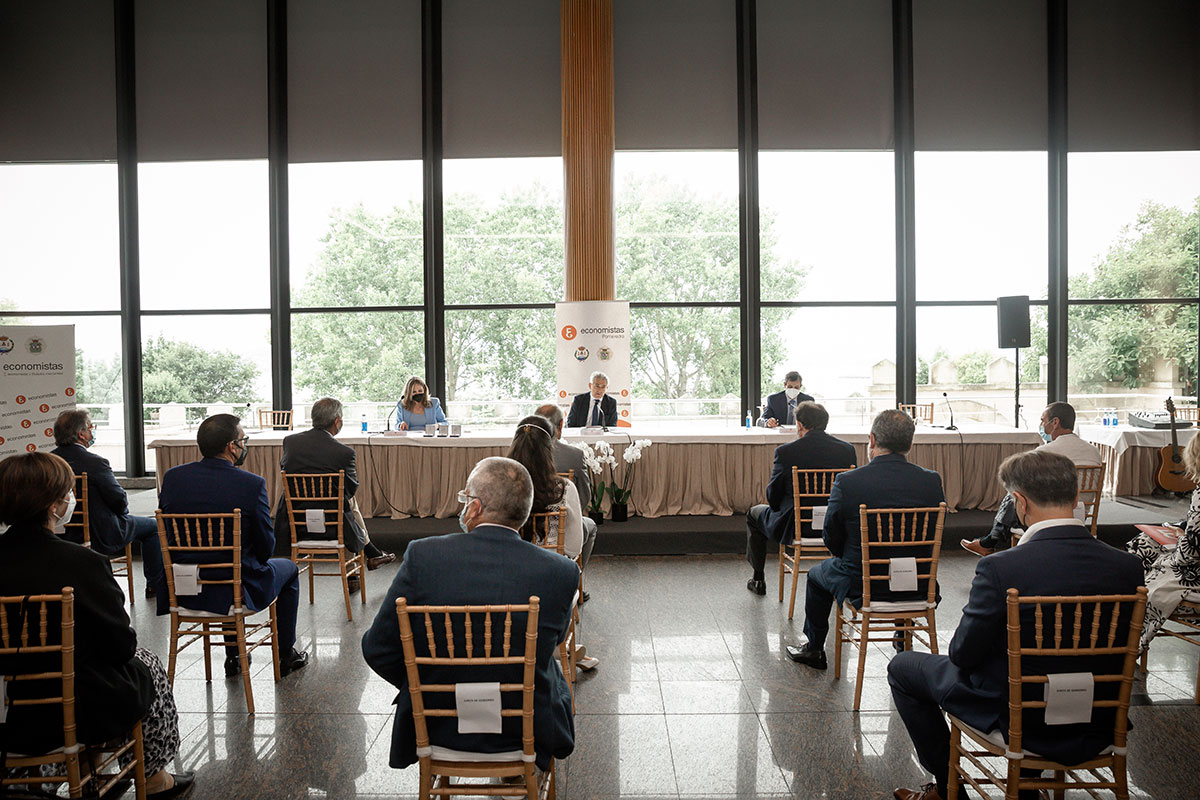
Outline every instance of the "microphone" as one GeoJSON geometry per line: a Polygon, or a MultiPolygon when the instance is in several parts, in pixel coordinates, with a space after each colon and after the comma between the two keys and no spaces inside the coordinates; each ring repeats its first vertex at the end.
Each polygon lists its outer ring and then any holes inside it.
{"type": "Polygon", "coordinates": [[[396,406],[393,406],[387,417],[385,424],[385,431],[391,431],[391,419],[396,410],[396,406]]]}
{"type": "Polygon", "coordinates": [[[950,414],[950,424],[946,426],[945,430],[952,431],[958,430],[957,426],[954,423],[953,409],[948,397],[947,391],[942,393],[950,414]]]}

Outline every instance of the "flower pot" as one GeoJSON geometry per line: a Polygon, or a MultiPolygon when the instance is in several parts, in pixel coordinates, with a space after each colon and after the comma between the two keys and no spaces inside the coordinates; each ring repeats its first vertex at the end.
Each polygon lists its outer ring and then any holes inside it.
{"type": "Polygon", "coordinates": [[[613,502],[610,509],[612,522],[623,522],[628,520],[628,505],[625,503],[619,503],[613,502]]]}
{"type": "Polygon", "coordinates": [[[604,524],[604,516],[603,511],[597,511],[589,510],[587,513],[588,517],[594,521],[597,526],[604,524]]]}

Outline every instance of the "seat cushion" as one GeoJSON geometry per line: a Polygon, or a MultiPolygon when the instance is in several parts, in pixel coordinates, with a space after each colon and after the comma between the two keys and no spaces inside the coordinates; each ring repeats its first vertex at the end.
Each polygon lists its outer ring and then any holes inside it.
{"type": "Polygon", "coordinates": [[[800,544],[805,547],[826,547],[823,538],[819,537],[804,537],[800,539],[800,544]]]}
{"type": "Polygon", "coordinates": [[[430,749],[431,758],[438,761],[469,762],[518,762],[524,760],[524,755],[522,751],[518,750],[493,753],[463,751],[432,745],[430,749]]]}
{"type": "Polygon", "coordinates": [[[337,539],[331,540],[299,540],[296,546],[302,548],[336,549],[340,546],[337,539]]]}
{"type": "MultiPolygon", "coordinates": [[[[861,612],[873,613],[902,613],[906,612],[917,613],[922,613],[935,607],[936,605],[923,600],[913,600],[911,601],[872,601],[871,606],[853,610],[861,612]]],[[[846,606],[847,612],[854,607],[848,602],[846,606]]]]}
{"type": "MultiPolygon", "coordinates": [[[[1007,743],[1001,730],[997,729],[986,734],[955,717],[950,716],[957,724],[977,739],[988,742],[997,747],[1007,749],[1007,743]]],[[[1020,755],[1021,758],[1038,759],[1044,759],[1044,757],[1034,752],[1027,750],[1023,750],[1020,755]]],[[[1094,757],[1101,758],[1115,753],[1117,749],[1114,745],[1110,745],[1094,757]]]]}

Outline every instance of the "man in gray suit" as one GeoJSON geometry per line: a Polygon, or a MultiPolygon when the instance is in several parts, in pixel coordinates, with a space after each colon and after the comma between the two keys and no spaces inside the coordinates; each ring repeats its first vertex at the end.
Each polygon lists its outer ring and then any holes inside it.
{"type": "MultiPolygon", "coordinates": [[[[364,521],[353,498],[359,485],[356,472],[356,455],[354,449],[335,439],[343,424],[343,405],[335,398],[322,398],[313,405],[311,413],[313,429],[292,434],[284,438],[280,467],[284,472],[314,474],[344,472],[344,519],[343,526],[346,548],[353,553],[365,552],[368,569],[373,570],[396,559],[395,554],[381,550],[371,543],[364,521]]],[[[289,537],[283,535],[288,529],[285,503],[281,498],[274,526],[281,534],[280,539],[290,541],[289,537]]],[[[352,576],[352,583],[357,582],[357,576],[352,576]]]]}
{"type": "Polygon", "coordinates": [[[563,443],[561,439],[564,421],[564,416],[560,408],[552,403],[537,407],[535,414],[547,418],[555,432],[554,453],[555,470],[566,474],[570,469],[574,471],[573,481],[579,494],[580,507],[586,512],[591,500],[591,476],[585,465],[582,452],[576,447],[563,443]]]}

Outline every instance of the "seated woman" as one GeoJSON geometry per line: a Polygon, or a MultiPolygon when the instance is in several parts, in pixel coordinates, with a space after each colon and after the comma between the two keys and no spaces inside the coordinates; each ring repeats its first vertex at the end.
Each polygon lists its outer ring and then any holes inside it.
{"type": "Polygon", "coordinates": [[[438,398],[429,396],[428,387],[420,378],[413,376],[407,382],[402,396],[396,407],[397,430],[424,430],[426,426],[447,422],[438,398]]]}
{"type": "MultiPolygon", "coordinates": [[[[137,720],[142,720],[147,797],[162,800],[184,796],[191,790],[193,775],[171,775],[165,768],[175,757],[180,744],[176,706],[164,667],[151,651],[139,648],[124,606],[125,598],[105,556],[56,536],[52,530],[59,521],[69,519],[75,508],[73,472],[65,460],[48,452],[14,454],[0,462],[0,521],[11,526],[0,539],[0,595],[59,594],[66,585],[75,588],[75,703],[78,740],[85,744],[103,744],[126,735],[137,720]]],[[[62,719],[38,706],[11,706],[7,724],[0,727],[0,749],[38,755],[62,746],[62,719]]]]}
{"type": "Polygon", "coordinates": [[[507,457],[517,461],[527,468],[532,480],[534,493],[531,514],[566,510],[565,531],[558,531],[554,520],[545,544],[557,544],[559,535],[564,536],[564,553],[574,559],[586,550],[590,556],[592,540],[588,541],[585,549],[584,530],[578,494],[572,481],[558,475],[555,469],[553,454],[554,437],[548,419],[532,414],[519,422],[507,457]]]}
{"type": "MultiPolygon", "coordinates": [[[[1200,487],[1193,491],[1189,509],[1175,548],[1165,547],[1145,533],[1140,533],[1128,545],[1128,550],[1142,560],[1145,571],[1145,583],[1148,589],[1148,601],[1141,641],[1143,652],[1165,622],[1176,610],[1186,592],[1200,592],[1200,487]]],[[[1196,436],[1185,447],[1182,454],[1185,471],[1193,480],[1200,480],[1200,436],[1196,436]]]]}

